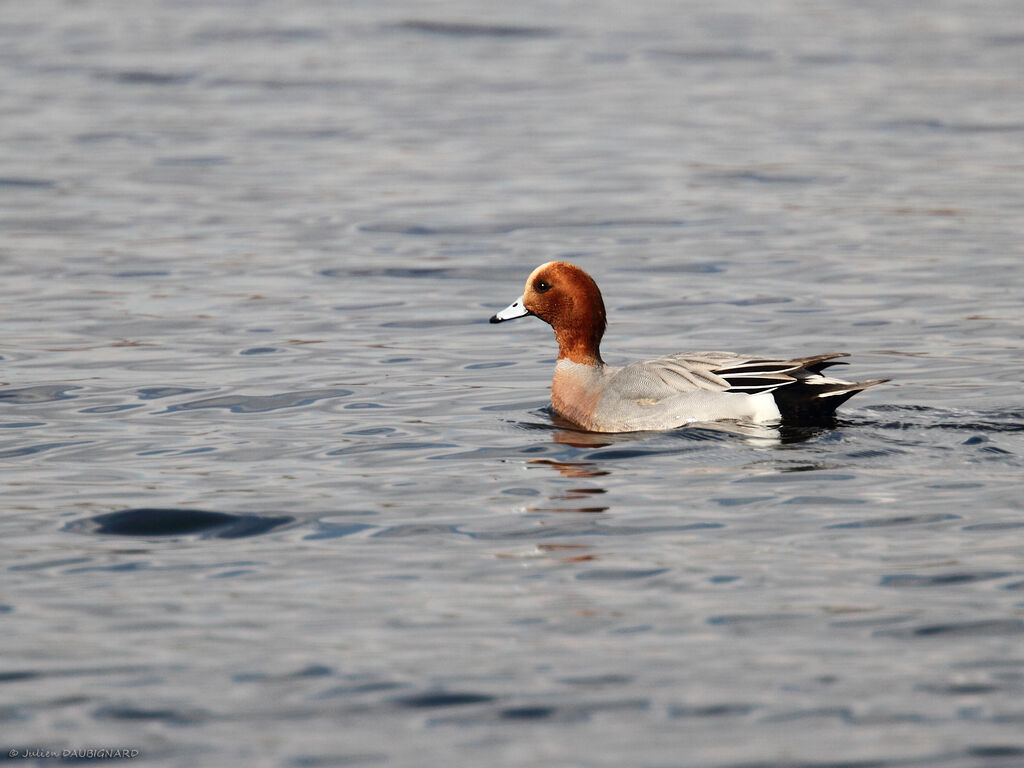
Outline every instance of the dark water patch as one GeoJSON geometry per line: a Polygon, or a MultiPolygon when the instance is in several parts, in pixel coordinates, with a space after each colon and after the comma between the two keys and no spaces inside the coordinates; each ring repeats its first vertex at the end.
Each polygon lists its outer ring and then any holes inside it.
{"type": "Polygon", "coordinates": [[[37,216],[35,217],[6,217],[0,218],[0,229],[8,233],[28,232],[49,234],[64,233],[95,232],[101,229],[112,229],[119,226],[111,221],[95,217],[47,216],[37,216]]]}
{"type": "Polygon", "coordinates": [[[19,457],[38,454],[70,446],[90,444],[93,441],[67,441],[63,442],[41,443],[3,450],[0,450],[0,459],[19,457]]]}
{"type": "Polygon", "coordinates": [[[857,505],[869,503],[865,499],[824,496],[795,496],[787,499],[781,503],[788,505],[804,505],[830,507],[834,506],[857,505]]]}
{"type": "Polygon", "coordinates": [[[616,448],[605,450],[599,450],[587,453],[582,457],[586,460],[591,461],[597,460],[602,461],[612,461],[630,459],[642,459],[656,456],[671,455],[679,453],[679,449],[635,449],[616,448]]]}
{"type": "Polygon", "coordinates": [[[104,131],[102,132],[86,132],[78,134],[74,136],[74,141],[81,144],[99,144],[118,141],[122,141],[137,144],[144,143],[145,139],[135,134],[111,131],[104,131]]]}
{"type": "Polygon", "coordinates": [[[496,697],[491,695],[471,692],[453,692],[440,691],[436,692],[427,692],[393,699],[394,703],[403,707],[415,709],[424,709],[448,707],[487,703],[495,701],[496,697]]]}
{"type": "Polygon", "coordinates": [[[799,186],[817,184],[837,184],[841,182],[842,178],[823,177],[817,176],[776,173],[760,170],[749,169],[733,171],[700,174],[702,179],[730,182],[749,182],[766,185],[781,186],[799,186]]]}
{"type": "Polygon", "coordinates": [[[504,495],[534,497],[540,495],[540,491],[534,488],[529,488],[516,487],[510,488],[503,489],[500,493],[504,495]]]}
{"type": "Polygon", "coordinates": [[[914,429],[931,429],[975,432],[982,436],[992,433],[1015,433],[1024,432],[1024,412],[1011,410],[998,410],[958,413],[952,411],[924,406],[890,405],[883,404],[867,406],[867,410],[885,413],[902,413],[913,414],[913,420],[876,423],[871,424],[874,428],[903,430],[914,429]]]}
{"type": "Polygon", "coordinates": [[[4,672],[0,671],[0,684],[6,683],[19,682],[38,679],[43,675],[34,671],[22,671],[4,672]]]}
{"type": "MultiPolygon", "coordinates": [[[[402,301],[362,303],[337,305],[332,307],[333,310],[348,312],[384,309],[389,309],[406,306],[406,302],[402,301]]],[[[320,275],[331,277],[343,277],[347,276],[347,271],[340,269],[329,269],[320,271],[320,275]]],[[[396,362],[403,362],[413,360],[418,360],[421,358],[390,358],[396,362]]],[[[381,361],[387,363],[387,359],[381,361]]]]}
{"type": "Polygon", "coordinates": [[[358,523],[342,524],[319,522],[317,524],[318,529],[317,532],[304,536],[304,540],[313,540],[343,538],[367,530],[378,527],[371,525],[358,523]]]}
{"type": "Polygon", "coordinates": [[[0,403],[19,404],[26,404],[48,402],[71,399],[78,395],[68,395],[67,392],[81,388],[76,386],[60,385],[41,385],[15,389],[0,389],[0,403]]]}
{"type": "Polygon", "coordinates": [[[315,695],[313,699],[345,698],[370,694],[389,692],[411,687],[409,683],[390,681],[371,681],[369,682],[349,684],[332,687],[315,695]]]}
{"type": "Polygon", "coordinates": [[[863,618],[844,619],[830,622],[830,626],[840,628],[849,628],[853,629],[886,627],[903,624],[911,621],[915,618],[906,614],[901,616],[880,616],[882,617],[871,616],[863,618]]]}
{"type": "Polygon", "coordinates": [[[280,350],[274,347],[256,347],[243,350],[238,354],[245,356],[271,354],[279,352],[280,350]]]}
{"type": "Polygon", "coordinates": [[[887,587],[921,587],[950,586],[1004,578],[1012,574],[1009,572],[964,572],[960,573],[949,573],[929,575],[903,574],[885,575],[880,581],[880,586],[887,587]]]}
{"type": "Polygon", "coordinates": [[[91,562],[92,559],[87,557],[74,557],[72,558],[64,558],[20,565],[11,566],[7,569],[12,572],[25,571],[34,571],[60,567],[70,565],[79,565],[83,563],[91,562]]]}
{"type": "MultiPolygon", "coordinates": [[[[213,78],[203,83],[205,88],[255,88],[273,91],[288,90],[306,90],[333,91],[347,89],[381,89],[389,87],[391,83],[383,80],[325,77],[299,77],[292,78],[257,78],[231,77],[213,78]]],[[[351,137],[356,134],[344,129],[313,129],[300,134],[312,140],[326,139],[332,136],[351,137]]],[[[280,131],[276,133],[287,138],[294,138],[298,132],[280,131]]],[[[274,131],[266,131],[264,135],[274,135],[274,131]]]]}
{"type": "Polygon", "coordinates": [[[997,34],[985,36],[983,40],[986,44],[994,46],[1024,46],[1024,34],[1009,33],[997,34]]]}
{"type": "Polygon", "coordinates": [[[282,409],[308,406],[321,400],[345,397],[353,394],[352,390],[342,389],[321,389],[285,393],[265,396],[241,395],[228,395],[198,400],[169,406],[163,413],[222,408],[238,414],[263,413],[282,409]]]}
{"type": "Polygon", "coordinates": [[[264,534],[293,522],[295,518],[289,516],[243,515],[187,509],[139,508],[104,514],[70,523],[63,530],[109,535],[141,537],[202,535],[228,539],[250,537],[264,534]]]}
{"type": "Polygon", "coordinates": [[[46,422],[9,422],[5,423],[0,423],[0,429],[27,429],[46,425],[46,422]]]}
{"type": "Polygon", "coordinates": [[[881,636],[901,638],[929,638],[933,637],[948,638],[963,638],[1017,635],[1024,633],[1024,620],[1008,619],[996,619],[970,622],[957,622],[923,625],[901,629],[881,630],[873,633],[877,636],[881,636]]]}
{"type": "MultiPolygon", "coordinates": [[[[813,480],[834,482],[850,480],[856,476],[828,470],[833,468],[823,463],[811,463],[797,462],[787,463],[783,461],[776,461],[775,472],[782,476],[795,475],[794,479],[798,481],[804,479],[799,476],[804,473],[814,473],[813,480]]],[[[737,484],[754,483],[758,484],[767,483],[774,485],[779,483],[779,476],[773,475],[753,475],[748,477],[737,478],[733,482],[737,484]]]]}
{"type": "Polygon", "coordinates": [[[105,719],[135,722],[144,722],[148,721],[159,722],[174,726],[191,726],[203,724],[210,719],[208,713],[202,710],[156,709],[146,709],[128,705],[120,706],[112,705],[97,709],[92,715],[98,719],[105,719]]]}
{"type": "Polygon", "coordinates": [[[561,723],[586,721],[595,715],[611,712],[638,711],[646,711],[650,709],[650,701],[646,699],[638,700],[600,701],[557,705],[534,705],[526,704],[497,709],[485,708],[481,711],[473,711],[452,716],[431,719],[431,724],[464,725],[484,724],[497,722],[506,724],[512,721],[534,722],[540,720],[555,720],[561,723]]]}
{"type": "Polygon", "coordinates": [[[867,449],[849,452],[845,454],[846,458],[855,460],[864,459],[885,458],[887,457],[906,453],[906,451],[894,448],[878,448],[874,449],[867,449]]]}
{"type": "Polygon", "coordinates": [[[707,623],[716,626],[740,626],[784,623],[807,618],[807,614],[775,613],[765,614],[726,614],[708,617],[707,623]]]}
{"type": "Polygon", "coordinates": [[[481,317],[468,321],[464,318],[434,318],[406,319],[383,322],[378,325],[382,328],[407,329],[416,329],[447,328],[460,327],[472,324],[484,324],[488,321],[483,317],[481,317]]]}
{"type": "MultiPolygon", "coordinates": [[[[321,270],[319,274],[326,277],[349,279],[367,279],[372,278],[395,279],[458,280],[476,280],[487,279],[487,273],[484,269],[469,267],[423,267],[401,266],[382,266],[380,267],[344,267],[321,270]]],[[[381,307],[404,306],[405,301],[394,304],[385,304],[381,307]]],[[[372,305],[358,307],[359,310],[375,308],[372,305]]],[[[490,277],[492,280],[495,272],[490,272],[490,277]]]]}
{"type": "Polygon", "coordinates": [[[116,413],[136,409],[143,406],[130,404],[120,405],[97,406],[81,409],[77,412],[84,414],[101,414],[116,413]]]}
{"type": "Polygon", "coordinates": [[[155,164],[159,166],[180,167],[201,167],[216,166],[230,164],[233,160],[228,156],[216,155],[214,156],[168,156],[156,158],[155,164]]]}
{"type": "MultiPolygon", "coordinates": [[[[645,265],[644,274],[716,274],[724,272],[727,266],[727,262],[721,261],[681,261],[677,263],[670,263],[654,265],[645,265]]],[[[665,300],[619,305],[614,308],[621,311],[641,311],[665,309],[670,309],[697,304],[710,305],[717,302],[696,302],[684,299],[669,299],[665,300]]],[[[630,270],[613,269],[612,272],[629,272],[630,270]]]]}
{"type": "MultiPolygon", "coordinates": [[[[351,140],[367,138],[364,134],[342,127],[292,126],[287,127],[253,128],[248,135],[264,139],[307,140],[317,141],[326,140],[351,140]]],[[[306,232],[338,233],[344,229],[341,224],[319,221],[314,225],[304,224],[306,232]]],[[[334,85],[351,84],[378,88],[383,86],[384,82],[353,81],[331,80],[334,85]]],[[[238,84],[251,84],[255,82],[272,83],[276,81],[243,81],[238,84]]],[[[325,82],[327,81],[306,81],[312,83],[325,82]]]]}
{"type": "Polygon", "coordinates": [[[531,513],[574,513],[597,514],[603,513],[611,509],[606,506],[573,507],[563,506],[559,507],[555,506],[547,507],[534,506],[527,510],[531,513]]]}
{"type": "MultiPolygon", "coordinates": [[[[326,452],[326,456],[339,456],[352,455],[385,451],[415,451],[445,449],[460,447],[454,443],[378,442],[371,445],[355,445],[326,452]]],[[[443,458],[443,456],[437,456],[429,458],[443,458]]]]}
{"type": "Polygon", "coordinates": [[[237,569],[208,575],[208,578],[213,579],[229,579],[258,573],[258,571],[254,569],[237,569]]]}
{"type": "Polygon", "coordinates": [[[604,568],[587,570],[577,574],[575,578],[578,580],[625,581],[643,579],[669,572],[671,568],[639,569],[617,568],[604,568]]]}
{"type": "MultiPolygon", "coordinates": [[[[686,226],[688,222],[680,219],[638,219],[610,219],[516,222],[501,224],[451,225],[428,225],[420,223],[393,221],[372,222],[358,226],[360,231],[418,236],[452,236],[456,235],[479,236],[508,234],[521,230],[556,229],[577,229],[655,227],[676,228],[686,226]]],[[[489,279],[493,279],[493,273],[489,279]]]]}
{"type": "Polygon", "coordinates": [[[133,563],[121,563],[116,565],[104,566],[92,566],[73,568],[68,569],[64,572],[70,575],[89,572],[136,572],[150,569],[149,565],[145,563],[131,562],[133,563]]]}
{"type": "MultiPolygon", "coordinates": [[[[786,297],[758,296],[754,297],[732,300],[723,302],[724,304],[741,307],[756,306],[793,303],[793,299],[786,297]]],[[[766,382],[763,380],[755,380],[756,383],[771,383],[770,381],[766,382]]]]}
{"type": "Polygon", "coordinates": [[[735,507],[744,506],[752,504],[760,504],[774,501],[774,497],[768,496],[754,496],[750,497],[730,497],[714,498],[710,500],[722,507],[735,507]]]}
{"type": "Polygon", "coordinates": [[[138,398],[142,400],[152,400],[204,391],[200,389],[179,387],[150,387],[137,390],[138,398]]]}
{"type": "Polygon", "coordinates": [[[27,190],[50,189],[56,187],[56,182],[48,179],[25,177],[4,177],[0,176],[0,188],[7,189],[23,189],[27,190]]]}
{"type": "Polygon", "coordinates": [[[740,703],[720,703],[722,704],[699,705],[673,705],[668,708],[668,715],[673,718],[704,718],[727,717],[742,717],[748,715],[759,707],[755,705],[740,703]]]}
{"type": "Polygon", "coordinates": [[[691,523],[687,524],[639,526],[604,524],[594,520],[579,520],[570,522],[546,524],[543,528],[532,527],[499,531],[472,532],[455,527],[455,532],[473,539],[495,541],[586,536],[606,536],[617,537],[633,535],[655,535],[660,533],[719,529],[726,527],[722,523],[691,523]]]}
{"type": "Polygon", "coordinates": [[[515,365],[517,363],[510,361],[496,361],[494,362],[476,363],[463,366],[463,370],[481,370],[507,367],[515,365]]]}
{"type": "Polygon", "coordinates": [[[391,26],[395,30],[417,32],[432,35],[464,38],[479,37],[514,38],[525,39],[544,38],[559,35],[559,30],[550,27],[442,21],[413,19],[399,22],[391,26]]]}
{"type": "Polygon", "coordinates": [[[104,667],[78,667],[54,669],[34,669],[0,672],[0,683],[14,683],[32,680],[95,677],[105,678],[120,675],[129,675],[150,674],[154,672],[154,668],[149,666],[108,666],[104,667]]]}
{"type": "Polygon", "coordinates": [[[385,528],[372,535],[373,538],[404,538],[428,535],[435,535],[462,534],[455,525],[422,523],[413,523],[411,524],[402,524],[385,528]]]}
{"type": "Polygon", "coordinates": [[[846,722],[853,722],[853,711],[847,707],[817,707],[808,709],[803,709],[775,714],[764,718],[763,722],[775,723],[797,721],[823,718],[836,719],[846,722]]]}
{"type": "Polygon", "coordinates": [[[261,42],[273,45],[328,40],[330,36],[328,28],[320,27],[265,27],[255,28],[233,27],[209,28],[198,31],[191,36],[196,42],[204,44],[216,44],[246,42],[261,42]]]}
{"type": "Polygon", "coordinates": [[[668,49],[651,49],[646,52],[647,56],[654,59],[664,59],[677,60],[696,63],[705,62],[716,63],[733,61],[750,62],[769,62],[775,58],[771,51],[763,50],[755,50],[738,47],[721,47],[719,48],[668,49]]]}
{"type": "Polygon", "coordinates": [[[427,723],[431,726],[447,726],[464,727],[486,725],[511,726],[518,722],[528,724],[544,721],[561,723],[582,721],[585,717],[568,709],[547,705],[520,705],[501,709],[487,707],[460,711],[455,714],[431,717],[427,723]]]}
{"type": "MultiPolygon", "coordinates": [[[[776,760],[722,764],[722,768],[897,768],[901,763],[888,760],[866,760],[810,761],[788,759],[776,760]]],[[[933,768],[933,764],[928,764],[927,768],[933,768]]]]}
{"type": "Polygon", "coordinates": [[[126,270],[110,274],[112,278],[123,279],[146,278],[161,277],[166,277],[172,274],[166,270],[126,270]]]}
{"type": "Polygon", "coordinates": [[[240,673],[233,675],[232,679],[237,682],[285,681],[299,679],[326,677],[334,674],[333,668],[318,664],[313,664],[296,671],[277,675],[272,675],[262,672],[240,673]]]}
{"type": "Polygon", "coordinates": [[[846,54],[835,52],[837,53],[816,53],[799,55],[794,58],[800,63],[816,67],[820,66],[839,65],[849,64],[855,60],[853,56],[846,54]]]}
{"type": "MultiPolygon", "coordinates": [[[[503,447],[486,447],[469,450],[463,450],[430,456],[431,460],[457,460],[470,459],[485,460],[489,459],[508,460],[512,457],[533,456],[544,453],[561,453],[557,446],[539,445],[529,445],[509,448],[503,447]]],[[[531,463],[545,461],[540,459],[527,459],[531,463]]]]}
{"type": "Polygon", "coordinates": [[[916,515],[908,515],[869,519],[826,525],[824,529],[857,529],[887,527],[910,525],[928,524],[953,520],[961,519],[960,515],[948,513],[925,513],[916,515]]]}
{"type": "Polygon", "coordinates": [[[1012,452],[1006,450],[995,446],[986,446],[980,449],[982,452],[994,454],[999,455],[1013,455],[1012,452]]]}
{"type": "Polygon", "coordinates": [[[100,71],[93,74],[99,79],[113,81],[120,84],[165,86],[182,85],[189,83],[197,76],[193,73],[171,72],[161,72],[153,70],[143,70],[128,70],[100,71]]]}
{"type": "Polygon", "coordinates": [[[967,696],[984,695],[1004,690],[1001,686],[989,684],[975,683],[966,683],[963,684],[922,685],[918,686],[918,690],[945,696],[967,696]]]}
{"type": "Polygon", "coordinates": [[[603,686],[626,685],[632,682],[635,677],[631,675],[610,673],[606,674],[589,676],[576,676],[558,679],[557,682],[568,685],[589,687],[594,686],[603,686]]]}
{"type": "Polygon", "coordinates": [[[993,759],[1014,758],[1024,757],[1024,746],[1018,745],[976,745],[969,747],[966,751],[966,755],[975,758],[993,759]]]}
{"type": "Polygon", "coordinates": [[[344,768],[387,763],[390,759],[388,755],[380,753],[342,753],[340,754],[318,755],[308,755],[291,758],[286,764],[290,768],[344,768]]]}
{"type": "Polygon", "coordinates": [[[877,125],[883,130],[899,130],[928,131],[952,134],[973,134],[1014,133],[1024,131],[1024,123],[1011,122],[1005,123],[984,123],[952,122],[931,118],[912,119],[889,121],[877,125]]]}
{"type": "Polygon", "coordinates": [[[559,710],[555,707],[549,706],[522,706],[503,709],[499,711],[498,715],[499,719],[508,720],[531,721],[538,720],[549,719],[555,716],[559,710]]]}
{"type": "Polygon", "coordinates": [[[950,666],[957,669],[981,669],[1010,670],[1009,674],[1013,679],[1018,680],[1024,679],[1024,676],[1016,671],[1019,669],[1024,673],[1024,657],[1020,656],[1015,657],[979,658],[955,663],[950,666]]]}

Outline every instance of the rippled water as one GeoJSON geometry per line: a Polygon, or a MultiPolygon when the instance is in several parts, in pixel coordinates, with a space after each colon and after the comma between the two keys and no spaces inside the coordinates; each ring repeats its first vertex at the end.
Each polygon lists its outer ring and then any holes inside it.
{"type": "Polygon", "coordinates": [[[1024,764],[1024,504],[1021,499],[1024,207],[1024,20],[1017,3],[570,3],[64,2],[5,3],[0,21],[0,212],[3,619],[0,712],[5,753],[128,746],[148,765],[525,765],[774,767],[1005,766],[1024,764]],[[612,319],[604,354],[613,363],[671,351],[721,349],[782,355],[851,351],[850,377],[893,379],[849,401],[835,429],[757,435],[703,426],[662,434],[591,436],[558,427],[546,407],[554,350],[549,328],[532,319],[491,327],[486,318],[518,295],[531,268],[554,257],[579,262],[601,283],[612,319]]]}

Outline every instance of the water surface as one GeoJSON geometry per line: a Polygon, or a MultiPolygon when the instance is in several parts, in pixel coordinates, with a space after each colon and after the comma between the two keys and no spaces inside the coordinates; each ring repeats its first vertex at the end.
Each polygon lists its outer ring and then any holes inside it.
{"type": "Polygon", "coordinates": [[[667,3],[465,3],[61,2],[7,3],[0,26],[0,278],[3,286],[0,406],[4,630],[0,714],[9,750],[135,747],[150,765],[505,765],[998,768],[1024,763],[1024,519],[1021,496],[1024,408],[1021,404],[1024,19],[1015,3],[667,3]],[[515,298],[532,267],[554,258],[576,261],[598,278],[611,316],[604,357],[614,364],[670,351],[724,349],[772,355],[851,351],[850,376],[894,380],[850,400],[834,428],[764,436],[701,426],[662,434],[590,436],[559,427],[546,407],[554,350],[550,329],[532,318],[490,327],[486,318],[515,298]]]}

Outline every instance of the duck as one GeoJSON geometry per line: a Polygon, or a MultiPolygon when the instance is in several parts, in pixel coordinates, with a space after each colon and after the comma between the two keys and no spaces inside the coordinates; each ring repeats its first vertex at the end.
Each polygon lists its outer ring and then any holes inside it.
{"type": "Polygon", "coordinates": [[[716,351],[672,354],[623,366],[606,365],[599,348],[607,326],[607,315],[601,291],[593,278],[579,266],[563,261],[551,261],[536,267],[528,277],[522,295],[489,319],[494,324],[531,315],[551,325],[559,349],[551,386],[551,405],[554,413],[574,427],[589,432],[614,433],[672,430],[692,423],[733,421],[757,424],[822,425],[834,420],[837,407],[859,392],[889,380],[881,379],[850,382],[823,374],[824,369],[841,364],[848,353],[830,353],[784,359],[716,351]]]}

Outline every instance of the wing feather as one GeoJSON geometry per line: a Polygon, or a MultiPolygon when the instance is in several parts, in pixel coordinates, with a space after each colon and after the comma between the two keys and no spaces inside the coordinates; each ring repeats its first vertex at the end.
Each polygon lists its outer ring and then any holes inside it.
{"type": "Polygon", "coordinates": [[[846,353],[827,354],[786,360],[749,357],[723,352],[700,352],[671,355],[633,364],[621,369],[616,376],[624,392],[632,399],[657,401],[681,393],[702,391],[755,394],[759,392],[770,392],[819,375],[821,369],[841,363],[835,358],[846,357],[846,353]]]}

